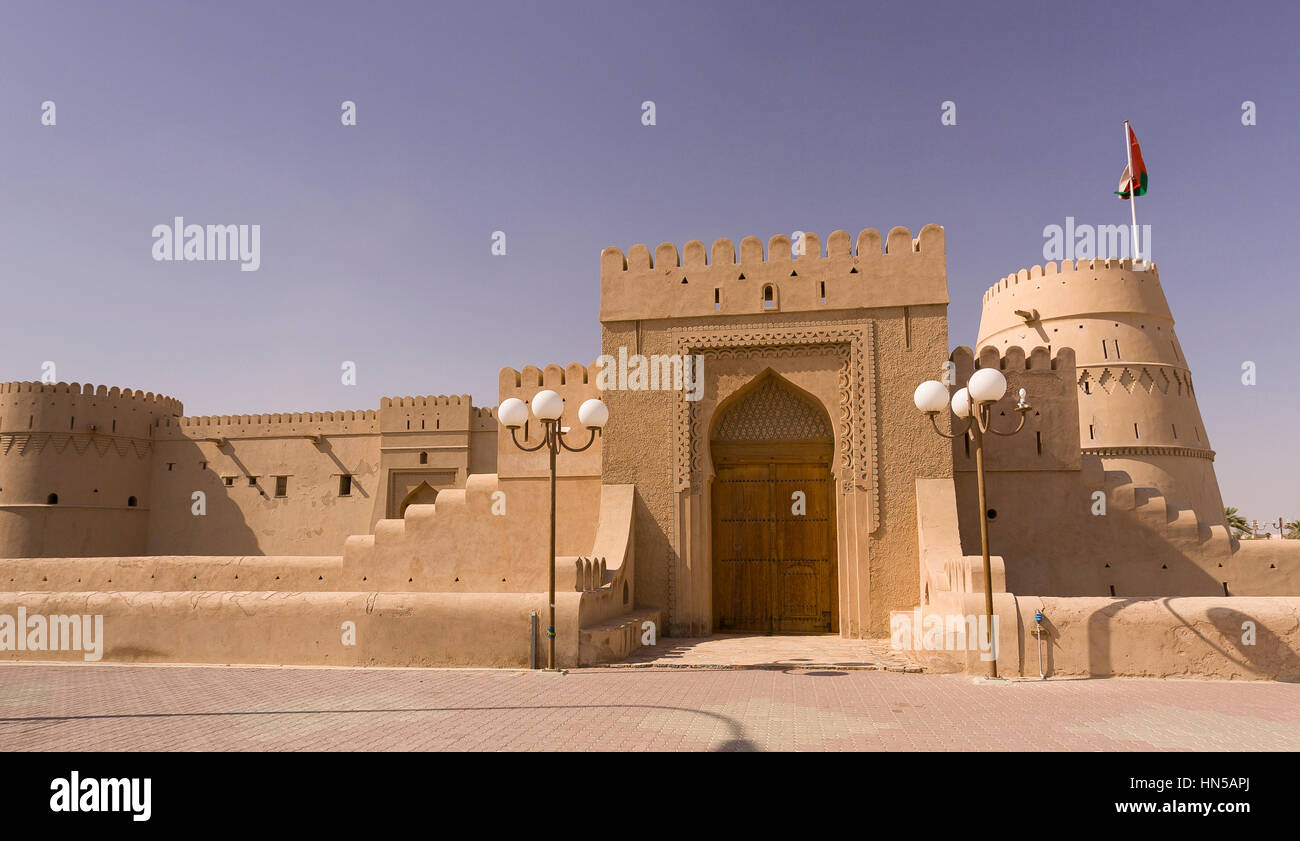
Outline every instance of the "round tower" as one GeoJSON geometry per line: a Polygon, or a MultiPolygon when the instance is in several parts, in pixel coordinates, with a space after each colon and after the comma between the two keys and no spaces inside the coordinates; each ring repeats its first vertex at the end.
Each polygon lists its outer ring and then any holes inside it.
{"type": "Polygon", "coordinates": [[[992,346],[1003,352],[1010,346],[1073,347],[1076,359],[1081,449],[1100,457],[1107,471],[1124,471],[1133,485],[1157,488],[1170,504],[1191,507],[1203,524],[1221,524],[1225,521],[1209,440],[1199,412],[1190,371],[1174,328],[1174,321],[1155,266],[1136,271],[1129,259],[1054,262],[1007,276],[985,292],[977,347],[992,346]]]}
{"type": "Polygon", "coordinates": [[[100,386],[62,383],[0,382],[0,557],[47,557],[145,554],[152,465],[153,429],[163,417],[180,417],[183,405],[175,399],[151,393],[100,386]]]}

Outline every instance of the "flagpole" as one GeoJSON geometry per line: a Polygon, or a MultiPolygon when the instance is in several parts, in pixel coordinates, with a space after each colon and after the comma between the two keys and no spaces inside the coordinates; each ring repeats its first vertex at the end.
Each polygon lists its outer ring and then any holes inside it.
{"type": "Polygon", "coordinates": [[[1129,190],[1129,196],[1132,218],[1131,236],[1133,248],[1133,260],[1135,267],[1142,262],[1139,246],[1139,232],[1136,214],[1136,189],[1134,185],[1137,179],[1137,175],[1133,168],[1131,130],[1128,120],[1124,120],[1126,154],[1130,179],[1129,190]]]}

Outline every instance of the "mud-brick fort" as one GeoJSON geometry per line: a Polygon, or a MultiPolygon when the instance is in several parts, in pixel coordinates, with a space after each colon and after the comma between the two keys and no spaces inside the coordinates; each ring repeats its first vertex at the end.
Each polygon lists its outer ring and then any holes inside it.
{"type": "MultiPolygon", "coordinates": [[[[788,237],[605,250],[600,256],[602,358],[701,359],[695,400],[683,389],[599,389],[600,362],[502,370],[498,401],[554,389],[566,400],[562,423],[582,433],[576,408],[596,396],[610,407],[610,421],[591,450],[559,456],[557,646],[560,666],[618,660],[643,644],[648,621],[663,635],[829,633],[854,638],[889,636],[892,614],[981,615],[985,607],[975,469],[968,439],[937,436],[911,398],[919,382],[944,377],[954,391],[978,368],[999,368],[1011,386],[992,416],[1013,419],[1017,389],[1025,388],[1033,407],[1020,434],[985,441],[999,671],[1037,676],[1040,632],[1048,674],[1300,679],[1300,541],[1236,541],[1226,528],[1210,442],[1159,272],[1121,260],[1050,263],[1004,277],[986,291],[974,349],[950,345],[944,230],[929,224],[914,237],[907,229],[809,236],[794,255],[788,237]]],[[[549,572],[548,456],[519,450],[489,407],[473,407],[468,397],[388,397],[376,408],[340,412],[186,418],[178,399],[126,389],[15,381],[0,391],[0,614],[104,615],[104,659],[130,662],[526,666],[534,659],[532,611],[545,615],[549,572]]],[[[983,670],[975,653],[925,652],[937,666],[983,670]]],[[[9,649],[3,658],[81,660],[81,653],[9,649]]],[[[536,421],[519,432],[525,446],[541,440],[536,421]]]]}

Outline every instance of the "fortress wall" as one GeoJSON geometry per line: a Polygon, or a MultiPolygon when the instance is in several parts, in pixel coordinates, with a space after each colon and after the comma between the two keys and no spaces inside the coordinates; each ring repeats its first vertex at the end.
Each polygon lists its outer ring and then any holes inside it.
{"type": "Polygon", "coordinates": [[[152,467],[153,502],[147,553],[161,555],[314,555],[339,554],[348,535],[368,530],[379,489],[379,436],[371,434],[324,434],[318,444],[303,435],[287,434],[226,438],[223,443],[187,437],[157,442],[152,467]],[[350,495],[340,496],[340,475],[351,475],[350,495]],[[276,476],[287,476],[286,496],[276,497],[276,476]],[[194,493],[205,494],[205,514],[196,515],[194,493]]]}
{"type": "MultiPolygon", "coordinates": [[[[755,377],[785,354],[781,375],[814,394],[813,370],[790,358],[779,340],[772,331],[858,328],[875,331],[866,366],[875,389],[862,406],[876,413],[876,436],[859,443],[857,457],[873,463],[871,489],[844,482],[837,497],[840,630],[845,637],[886,634],[890,610],[912,606],[918,587],[914,477],[952,475],[947,443],[928,430],[928,421],[912,406],[911,393],[919,381],[937,377],[948,352],[943,228],[930,225],[914,239],[906,228],[894,228],[884,244],[879,233],[870,229],[858,235],[856,254],[846,231],[832,233],[824,253],[815,234],[806,238],[806,254],[791,259],[788,237],[772,237],[766,255],[760,239],[743,239],[738,257],[730,240],[717,240],[710,251],[694,240],[680,254],[671,242],[651,251],[639,244],[626,253],[611,247],[602,253],[602,353],[676,354],[678,334],[718,332],[736,336],[741,367],[755,377]],[[773,306],[764,306],[764,286],[773,285],[773,306]],[[873,506],[880,520],[872,531],[873,506]]],[[[672,634],[708,633],[711,613],[707,490],[712,464],[702,464],[703,480],[678,492],[677,407],[684,397],[674,391],[606,391],[601,396],[612,408],[603,453],[604,481],[637,485],[636,578],[639,605],[667,609],[672,634]]],[[[706,391],[715,381],[706,358],[704,404],[717,400],[706,391]]],[[[839,401],[825,408],[839,430],[839,401]]]]}
{"type": "Polygon", "coordinates": [[[468,396],[384,398],[379,410],[185,417],[179,401],[153,393],[76,384],[0,383],[0,556],[126,556],[148,554],[337,554],[347,536],[364,531],[411,495],[425,495],[430,503],[438,487],[462,487],[472,468],[487,472],[495,470],[496,440],[493,412],[472,407],[468,396]],[[287,476],[287,495],[276,497],[276,476],[287,476]],[[340,495],[340,476],[352,476],[350,494],[340,495]],[[195,514],[195,492],[204,494],[205,514],[195,514]]]}

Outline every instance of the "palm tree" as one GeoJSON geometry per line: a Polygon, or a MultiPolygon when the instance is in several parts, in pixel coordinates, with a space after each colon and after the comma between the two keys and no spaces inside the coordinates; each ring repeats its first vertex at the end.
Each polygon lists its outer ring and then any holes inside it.
{"type": "Polygon", "coordinates": [[[1230,530],[1238,534],[1250,534],[1251,530],[1249,525],[1245,518],[1239,513],[1237,508],[1233,507],[1226,507],[1225,514],[1227,525],[1230,530]]]}
{"type": "Polygon", "coordinates": [[[1285,532],[1285,536],[1290,539],[1300,539],[1300,520],[1295,520],[1284,523],[1285,532]]]}

